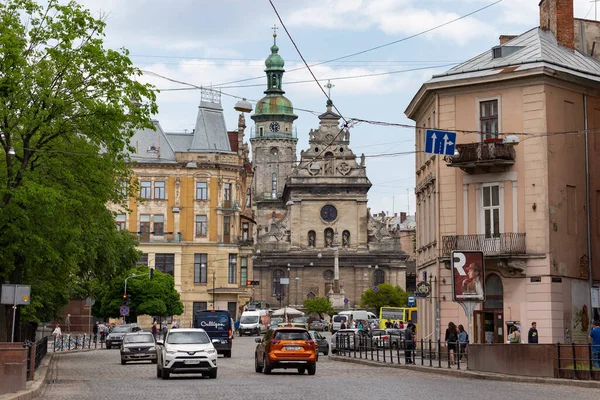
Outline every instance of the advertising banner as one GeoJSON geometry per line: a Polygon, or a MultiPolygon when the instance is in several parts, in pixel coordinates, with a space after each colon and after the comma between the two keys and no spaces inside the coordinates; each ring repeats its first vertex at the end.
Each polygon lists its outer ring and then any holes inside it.
{"type": "Polygon", "coordinates": [[[456,302],[481,302],[485,300],[485,287],[484,283],[485,269],[483,252],[465,251],[453,251],[451,259],[452,281],[453,300],[456,302]]]}

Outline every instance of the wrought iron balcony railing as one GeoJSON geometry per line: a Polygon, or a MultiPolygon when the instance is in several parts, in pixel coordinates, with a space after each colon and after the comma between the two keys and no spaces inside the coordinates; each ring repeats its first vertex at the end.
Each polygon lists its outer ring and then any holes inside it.
{"type": "Polygon", "coordinates": [[[471,251],[482,251],[485,256],[500,255],[519,255],[526,254],[525,233],[502,233],[494,237],[486,237],[486,234],[442,236],[442,256],[449,257],[452,251],[458,250],[471,251]]]}
{"type": "Polygon", "coordinates": [[[471,174],[482,173],[503,172],[509,169],[515,163],[515,151],[514,146],[497,142],[485,142],[481,143],[458,144],[456,148],[458,155],[453,156],[447,166],[460,168],[464,171],[471,174]]]}

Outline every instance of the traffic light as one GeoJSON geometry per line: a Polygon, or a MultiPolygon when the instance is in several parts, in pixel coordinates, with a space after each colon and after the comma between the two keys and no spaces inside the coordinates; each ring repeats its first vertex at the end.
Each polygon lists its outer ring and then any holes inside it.
{"type": "Polygon", "coordinates": [[[154,277],[154,268],[149,268],[149,278],[151,281],[154,277]]]}
{"type": "Polygon", "coordinates": [[[122,297],[123,299],[123,304],[126,305],[128,304],[129,298],[128,294],[126,293],[124,293],[122,297]]]}
{"type": "Polygon", "coordinates": [[[246,284],[248,285],[246,286],[252,286],[259,285],[259,281],[255,280],[247,280],[246,284]]]}

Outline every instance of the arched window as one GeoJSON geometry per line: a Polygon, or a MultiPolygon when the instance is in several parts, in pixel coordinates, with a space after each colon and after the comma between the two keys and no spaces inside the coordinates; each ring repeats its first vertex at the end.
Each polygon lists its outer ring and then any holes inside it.
{"type": "Polygon", "coordinates": [[[484,304],[484,310],[494,310],[503,311],[503,285],[501,279],[498,275],[494,274],[490,274],[485,281],[486,300],[484,304]]]}
{"type": "Polygon", "coordinates": [[[308,246],[311,247],[315,247],[316,243],[316,234],[314,230],[310,230],[308,233],[308,246]]]}
{"type": "Polygon", "coordinates": [[[374,286],[379,286],[377,285],[381,284],[385,283],[385,273],[383,270],[379,270],[379,269],[374,272],[374,283],[373,281],[374,286]]]}
{"type": "Polygon", "coordinates": [[[315,294],[313,292],[309,292],[307,295],[307,300],[313,300],[315,298],[315,294]]]}
{"type": "Polygon", "coordinates": [[[326,228],[324,231],[324,239],[325,247],[333,247],[334,232],[332,228],[326,228]]]}
{"type": "Polygon", "coordinates": [[[276,199],[277,197],[277,175],[276,173],[272,173],[272,199],[276,199]]]}
{"type": "Polygon", "coordinates": [[[280,269],[277,269],[273,271],[273,295],[276,296],[283,296],[284,294],[284,285],[281,284],[281,280],[284,276],[284,271],[280,269]]]}

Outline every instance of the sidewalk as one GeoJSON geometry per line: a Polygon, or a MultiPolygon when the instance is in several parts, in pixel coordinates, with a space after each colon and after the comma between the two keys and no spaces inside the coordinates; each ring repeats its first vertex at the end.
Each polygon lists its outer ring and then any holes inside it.
{"type": "Polygon", "coordinates": [[[421,372],[463,378],[502,381],[508,382],[549,384],[590,388],[600,388],[600,381],[591,381],[551,378],[532,377],[481,372],[469,371],[465,369],[457,370],[454,365],[451,369],[442,363],[442,368],[417,365],[393,364],[364,359],[330,355],[329,359],[333,361],[345,362],[378,367],[382,367],[404,369],[421,372]]]}

